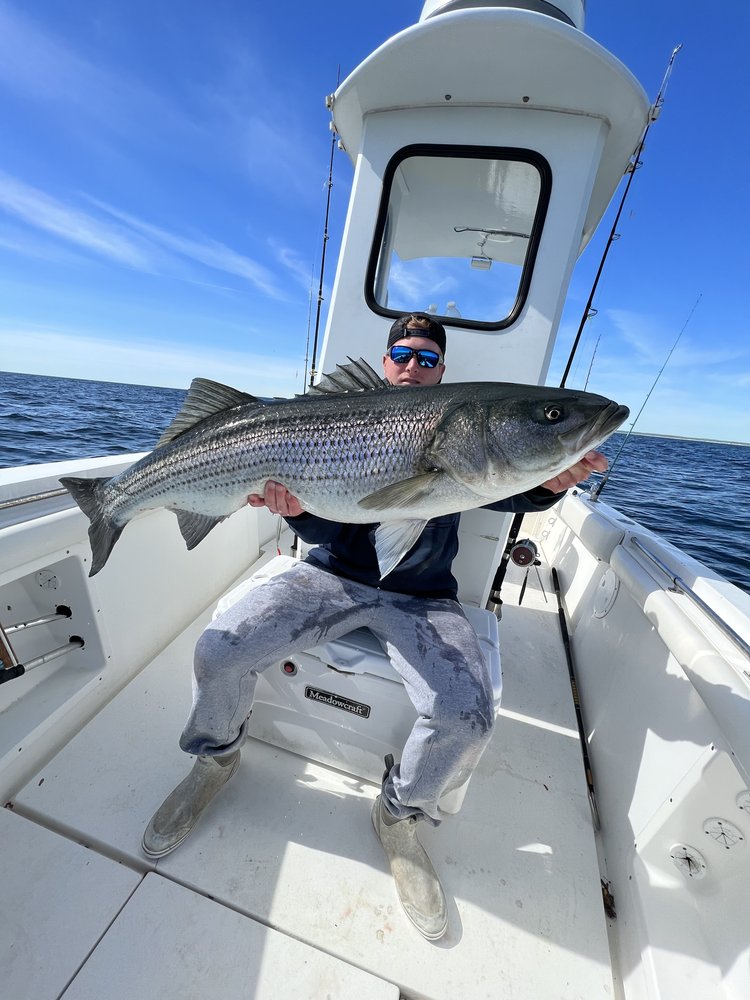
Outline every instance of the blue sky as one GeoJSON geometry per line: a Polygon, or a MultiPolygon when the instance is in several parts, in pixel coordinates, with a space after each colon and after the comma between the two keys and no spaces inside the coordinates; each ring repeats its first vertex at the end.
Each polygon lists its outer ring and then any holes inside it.
{"type": "MultiPolygon", "coordinates": [[[[330,140],[324,97],[372,48],[419,18],[420,0],[292,2],[266,5],[229,0],[129,0],[36,0],[30,3],[0,2],[0,370],[182,387],[198,374],[264,394],[288,394],[301,389],[313,283],[317,290],[330,140]]],[[[750,14],[744,1],[729,0],[716,12],[679,0],[630,0],[629,4],[590,0],[586,31],[627,64],[653,99],[674,46],[682,42],[661,119],[652,129],[594,305],[599,312],[587,325],[580,357],[567,383],[614,396],[637,413],[700,294],[700,300],[636,427],[638,431],[749,441],[750,344],[746,335],[746,295],[750,281],[747,105],[750,88],[744,47],[750,34],[750,14]]],[[[611,223],[614,206],[575,270],[549,381],[559,381],[611,223]]],[[[339,152],[335,166],[327,290],[332,280],[351,176],[348,158],[339,152]]]]}

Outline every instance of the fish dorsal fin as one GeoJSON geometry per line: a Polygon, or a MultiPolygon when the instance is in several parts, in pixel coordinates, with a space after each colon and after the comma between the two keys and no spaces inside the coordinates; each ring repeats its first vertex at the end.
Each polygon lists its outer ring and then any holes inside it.
{"type": "Polygon", "coordinates": [[[390,383],[377,374],[371,366],[362,358],[355,360],[349,357],[349,364],[337,365],[335,372],[323,374],[317,384],[309,388],[306,395],[326,395],[353,392],[362,392],[389,387],[390,383]]]}
{"type": "Polygon", "coordinates": [[[237,406],[258,401],[254,396],[220,383],[201,378],[194,378],[191,384],[181,409],[158,441],[156,447],[166,444],[208,417],[237,406]]]}

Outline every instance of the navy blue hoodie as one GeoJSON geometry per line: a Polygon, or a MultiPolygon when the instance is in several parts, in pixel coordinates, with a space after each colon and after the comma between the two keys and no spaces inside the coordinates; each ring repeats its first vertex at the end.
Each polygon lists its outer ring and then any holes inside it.
{"type": "MultiPolygon", "coordinates": [[[[458,550],[458,527],[460,514],[450,514],[430,520],[416,543],[394,570],[381,581],[374,545],[374,533],[378,524],[345,524],[323,519],[304,512],[300,517],[285,518],[290,527],[303,541],[318,546],[309,552],[306,561],[336,574],[376,588],[416,596],[457,599],[457,583],[450,568],[458,550]]],[[[536,512],[549,508],[564,495],[539,487],[525,493],[488,505],[488,509],[504,512],[536,512]]]]}

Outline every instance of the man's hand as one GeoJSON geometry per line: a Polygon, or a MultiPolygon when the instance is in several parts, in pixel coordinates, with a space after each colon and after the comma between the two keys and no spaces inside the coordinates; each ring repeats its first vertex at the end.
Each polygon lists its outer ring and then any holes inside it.
{"type": "Polygon", "coordinates": [[[541,484],[545,488],[555,493],[562,492],[584,480],[593,472],[605,472],[608,467],[608,461],[605,455],[600,452],[593,450],[587,453],[579,462],[556,477],[541,484]]]}
{"type": "Polygon", "coordinates": [[[266,484],[263,495],[255,494],[248,495],[248,505],[258,508],[265,506],[274,514],[279,514],[285,517],[296,517],[305,512],[298,499],[294,496],[281,484],[270,479],[266,484]]]}

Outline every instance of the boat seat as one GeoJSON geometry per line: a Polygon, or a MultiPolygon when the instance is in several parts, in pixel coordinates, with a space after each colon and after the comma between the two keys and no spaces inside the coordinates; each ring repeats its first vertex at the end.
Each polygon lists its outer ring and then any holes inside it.
{"type": "MultiPolygon", "coordinates": [[[[401,678],[374,634],[368,628],[361,628],[281,661],[259,676],[249,727],[249,735],[378,784],[381,780],[384,757],[390,752],[397,760],[417,717],[401,678]]],[[[502,680],[497,617],[492,613],[469,605],[463,608],[477,635],[491,676],[496,713],[500,708],[502,680]]],[[[220,600],[214,618],[225,611],[250,590],[294,565],[294,557],[278,555],[220,600]]],[[[440,806],[447,812],[457,812],[466,791],[466,785],[445,797],[440,806]]]]}
{"type": "MultiPolygon", "coordinates": [[[[346,634],[338,639],[323,643],[308,652],[318,657],[336,670],[355,673],[368,673],[403,684],[401,677],[392,665],[389,657],[374,634],[364,626],[346,634]]],[[[502,678],[499,645],[498,620],[492,612],[464,604],[463,609],[478,638],[492,681],[495,712],[500,708],[502,692],[502,678]]]]}

